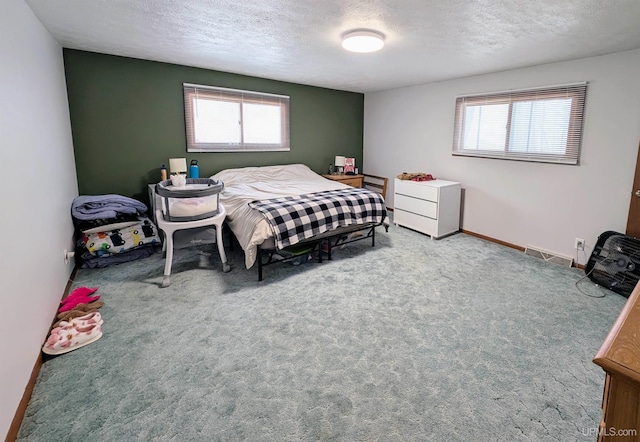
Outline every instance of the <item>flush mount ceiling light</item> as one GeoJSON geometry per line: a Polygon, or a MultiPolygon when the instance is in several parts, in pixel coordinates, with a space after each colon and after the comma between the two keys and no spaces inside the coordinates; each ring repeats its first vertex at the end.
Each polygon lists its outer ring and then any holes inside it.
{"type": "Polygon", "coordinates": [[[378,32],[369,30],[356,30],[358,31],[347,32],[343,37],[342,45],[344,49],[354,52],[364,53],[378,51],[384,46],[384,35],[378,32]]]}

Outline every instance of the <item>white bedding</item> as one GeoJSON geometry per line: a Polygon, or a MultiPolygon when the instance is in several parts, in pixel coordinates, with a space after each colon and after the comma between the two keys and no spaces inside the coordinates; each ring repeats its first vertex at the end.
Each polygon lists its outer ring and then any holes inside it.
{"type": "Polygon", "coordinates": [[[255,200],[261,200],[289,196],[294,196],[330,190],[349,188],[349,186],[323,177],[317,174],[304,164],[286,165],[258,167],[250,167],[224,170],[211,177],[224,183],[224,189],[220,194],[220,201],[224,206],[227,212],[226,221],[234,233],[245,253],[245,264],[247,268],[252,267],[255,262],[257,254],[257,247],[265,241],[273,238],[273,231],[261,213],[248,207],[248,203],[255,200]]]}

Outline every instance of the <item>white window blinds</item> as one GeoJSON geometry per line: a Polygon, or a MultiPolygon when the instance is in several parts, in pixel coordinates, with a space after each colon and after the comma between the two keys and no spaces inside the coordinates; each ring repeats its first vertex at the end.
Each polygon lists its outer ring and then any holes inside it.
{"type": "Polygon", "coordinates": [[[190,84],[183,84],[187,146],[188,152],[255,151],[290,151],[289,136],[289,97],[285,96],[255,92],[190,84]]]}
{"type": "Polygon", "coordinates": [[[578,164],[580,152],[587,86],[586,82],[576,84],[457,97],[456,104],[454,134],[453,155],[568,164],[578,164]]]}

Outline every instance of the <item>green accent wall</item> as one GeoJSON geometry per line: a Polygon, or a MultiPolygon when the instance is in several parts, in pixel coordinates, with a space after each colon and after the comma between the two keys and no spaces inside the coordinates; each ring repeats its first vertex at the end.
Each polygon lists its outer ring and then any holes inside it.
{"type": "Polygon", "coordinates": [[[128,196],[147,202],[147,184],[160,181],[160,166],[175,156],[198,160],[201,177],[206,177],[227,168],[302,163],[319,173],[326,173],[336,154],[356,158],[356,166],[362,166],[364,94],[321,88],[197,68],[74,50],[63,50],[79,191],[82,196],[112,193],[128,196]],[[186,146],[182,83],[191,83],[286,95],[290,96],[290,134],[291,148],[290,152],[187,153],[186,146]]]}

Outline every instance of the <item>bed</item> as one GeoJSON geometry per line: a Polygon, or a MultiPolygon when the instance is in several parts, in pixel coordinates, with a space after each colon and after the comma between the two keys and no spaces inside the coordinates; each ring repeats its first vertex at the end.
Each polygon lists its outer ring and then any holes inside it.
{"type": "MultiPolygon", "coordinates": [[[[274,230],[261,211],[250,207],[251,202],[302,196],[321,192],[340,191],[348,192],[355,190],[344,184],[322,177],[303,164],[237,168],[224,170],[210,177],[224,182],[224,189],[220,195],[220,200],[227,212],[226,222],[238,241],[245,254],[245,266],[250,269],[255,263],[260,249],[269,250],[277,249],[277,238],[274,238],[274,230]]],[[[387,223],[386,211],[384,208],[384,215],[378,223],[351,221],[351,231],[356,227],[387,223]]],[[[363,192],[368,192],[380,198],[378,194],[362,189],[357,190],[363,192]]]]}

